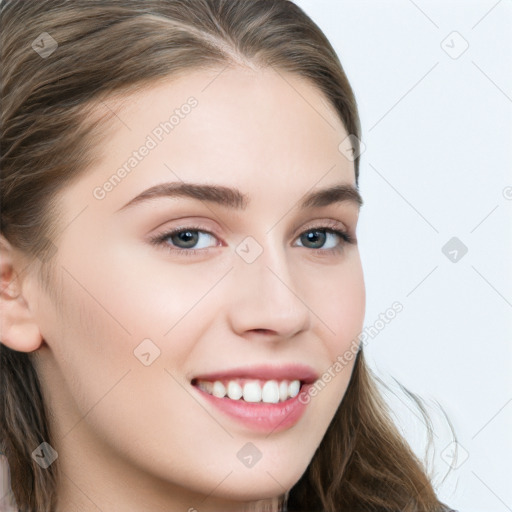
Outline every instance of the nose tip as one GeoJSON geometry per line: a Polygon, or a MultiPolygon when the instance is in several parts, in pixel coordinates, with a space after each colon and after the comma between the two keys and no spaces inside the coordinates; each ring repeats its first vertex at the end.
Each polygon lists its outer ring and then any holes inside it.
{"type": "Polygon", "coordinates": [[[263,254],[256,261],[249,265],[245,264],[240,266],[232,276],[234,287],[229,315],[233,329],[241,335],[250,331],[252,334],[263,335],[263,339],[289,338],[308,328],[309,322],[309,310],[299,292],[295,290],[294,279],[285,263],[274,258],[272,263],[270,256],[266,260],[263,254]]]}

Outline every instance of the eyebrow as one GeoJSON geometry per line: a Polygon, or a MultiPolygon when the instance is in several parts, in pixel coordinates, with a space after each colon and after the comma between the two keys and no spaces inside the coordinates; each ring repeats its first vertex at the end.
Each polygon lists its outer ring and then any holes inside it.
{"type": "MultiPolygon", "coordinates": [[[[249,203],[249,197],[235,188],[231,188],[220,185],[201,184],[182,182],[170,182],[156,185],[144,191],[132,199],[117,211],[123,210],[137,204],[158,198],[164,198],[184,197],[208,202],[232,209],[245,210],[249,203]]],[[[355,204],[360,208],[363,204],[363,200],[357,188],[349,184],[340,184],[331,187],[312,191],[305,195],[299,205],[299,209],[318,208],[325,207],[337,203],[349,202],[355,204]]]]}

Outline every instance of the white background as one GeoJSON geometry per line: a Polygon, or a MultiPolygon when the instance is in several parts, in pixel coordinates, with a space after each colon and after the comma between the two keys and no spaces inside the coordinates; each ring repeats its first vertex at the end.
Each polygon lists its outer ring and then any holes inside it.
{"type": "Polygon", "coordinates": [[[357,97],[362,123],[362,141],[367,147],[361,158],[360,189],[364,200],[357,232],[367,287],[366,327],[370,325],[397,300],[405,309],[368,341],[365,351],[372,368],[397,394],[387,393],[401,428],[422,460],[427,438],[419,412],[393,382],[392,377],[427,401],[428,411],[434,422],[434,453],[427,459],[440,499],[461,512],[512,512],[512,214],[512,5],[511,1],[341,0],[295,0],[321,28],[337,52],[357,97]],[[440,249],[455,235],[469,250],[454,263],[440,249]],[[451,420],[458,440],[458,459],[454,461],[449,429],[436,400],[451,420]]]}

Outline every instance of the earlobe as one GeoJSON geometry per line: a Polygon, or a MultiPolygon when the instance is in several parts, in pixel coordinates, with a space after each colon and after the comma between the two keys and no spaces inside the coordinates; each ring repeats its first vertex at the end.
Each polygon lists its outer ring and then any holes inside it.
{"type": "Polygon", "coordinates": [[[37,350],[41,345],[43,340],[37,324],[34,319],[29,306],[22,293],[21,279],[15,270],[15,260],[13,248],[4,237],[0,235],[0,342],[13,350],[24,352],[31,352],[37,350]]]}

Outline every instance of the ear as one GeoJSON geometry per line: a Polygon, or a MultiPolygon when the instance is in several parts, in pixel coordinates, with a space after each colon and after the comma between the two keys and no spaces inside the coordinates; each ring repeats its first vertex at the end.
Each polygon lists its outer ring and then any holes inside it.
{"type": "Polygon", "coordinates": [[[16,257],[15,250],[4,237],[0,235],[0,342],[13,350],[24,352],[31,352],[36,350],[41,346],[43,339],[27,302],[22,292],[22,281],[23,275],[22,261],[20,257],[16,257]]]}

